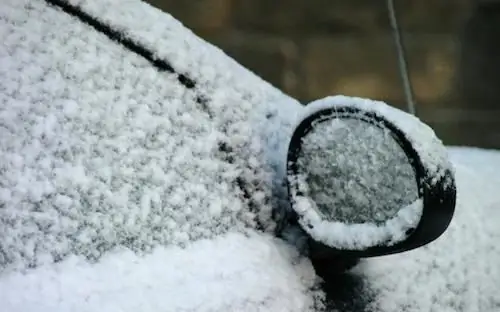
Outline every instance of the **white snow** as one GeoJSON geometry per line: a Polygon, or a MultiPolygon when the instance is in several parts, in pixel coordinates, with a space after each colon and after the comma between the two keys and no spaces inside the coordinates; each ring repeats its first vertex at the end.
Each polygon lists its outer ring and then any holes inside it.
{"type": "Polygon", "coordinates": [[[0,299],[2,311],[19,312],[70,311],[74,312],[95,311],[139,311],[143,312],[172,311],[313,311],[316,301],[322,297],[321,292],[314,290],[315,276],[309,261],[300,257],[294,249],[269,237],[255,234],[246,237],[240,234],[231,233],[212,240],[201,240],[184,249],[177,247],[165,248],[159,247],[151,254],[141,257],[126,251],[105,255],[98,264],[92,265],[76,257],[71,257],[61,263],[47,266],[25,273],[20,272],[4,275],[0,280],[0,299]]]}
{"type": "Polygon", "coordinates": [[[418,197],[418,187],[415,172],[403,150],[394,139],[388,129],[355,119],[325,118],[313,123],[313,127],[301,140],[300,152],[296,161],[297,173],[288,177],[292,186],[291,193],[295,211],[299,214],[299,221],[303,227],[314,239],[332,247],[343,249],[363,249],[381,244],[391,245],[405,239],[409,230],[416,228],[422,214],[422,204],[418,197]]]}
{"type": "Polygon", "coordinates": [[[442,311],[467,312],[498,311],[500,307],[500,251],[498,243],[500,239],[500,196],[498,189],[500,178],[496,173],[500,171],[500,152],[462,147],[453,147],[448,149],[456,171],[458,199],[455,215],[448,230],[434,242],[424,247],[406,253],[371,259],[355,269],[355,274],[362,276],[375,296],[368,311],[398,312],[403,310],[411,312],[424,311],[442,311]]]}
{"type": "MultiPolygon", "coordinates": [[[[179,73],[186,73],[197,82],[206,97],[210,98],[209,108],[217,118],[218,126],[227,127],[228,140],[237,140],[241,131],[249,131],[248,127],[249,123],[256,135],[250,138],[258,138],[259,143],[247,142],[248,147],[241,147],[240,154],[247,153],[242,159],[247,159],[255,155],[253,144],[260,144],[266,146],[261,152],[265,153],[265,159],[281,180],[285,169],[281,159],[286,156],[288,140],[293,130],[293,124],[299,116],[302,106],[295,100],[287,96],[258,77],[229,57],[218,48],[208,43],[194,34],[173,17],[141,1],[135,0],[68,0],[67,2],[77,5],[114,28],[119,30],[130,38],[154,52],[156,57],[168,60],[179,73]]],[[[248,140],[247,135],[244,140],[248,140]]]]}
{"type": "MultiPolygon", "coordinates": [[[[281,114],[279,108],[301,107],[296,101],[287,97],[187,30],[173,18],[139,1],[95,1],[99,16],[127,23],[138,33],[133,39],[153,39],[155,46],[149,46],[157,56],[166,57],[178,71],[198,81],[196,88],[191,90],[181,85],[173,73],[159,71],[143,58],[127,50],[87,25],[41,0],[10,0],[0,2],[0,130],[0,311],[281,311],[303,311],[320,306],[322,295],[310,263],[281,242],[271,238],[272,177],[279,174],[276,150],[287,141],[280,138],[291,125],[292,114],[281,114]],[[265,232],[257,234],[257,224],[263,225],[265,232]],[[197,97],[208,98],[208,103],[200,104],[197,97]]],[[[127,34],[128,26],[111,25],[127,34]]]]}
{"type": "MultiPolygon", "coordinates": [[[[7,311],[135,311],[170,311],[176,308],[194,311],[229,311],[236,307],[242,311],[300,311],[321,294],[309,290],[312,278],[311,267],[292,250],[264,236],[245,237],[240,234],[229,234],[214,240],[204,240],[191,244],[187,249],[159,247],[147,257],[138,257],[129,252],[109,254],[97,264],[91,265],[72,257],[59,264],[45,266],[25,273],[18,272],[3,275],[0,279],[0,300],[7,311]]],[[[359,292],[359,301],[368,301],[365,312],[434,311],[467,312],[496,311],[500,303],[499,285],[500,281],[500,250],[496,244],[499,240],[500,200],[497,190],[500,180],[494,173],[500,170],[500,152],[468,148],[448,148],[457,173],[459,195],[456,215],[447,232],[435,242],[425,247],[402,254],[370,259],[355,268],[351,273],[362,278],[366,284],[366,293],[359,292]]],[[[349,311],[339,307],[338,311],[349,311]]]]}
{"type": "MultiPolygon", "coordinates": [[[[218,49],[196,37],[173,18],[137,0],[71,1],[154,51],[156,57],[168,59],[176,69],[200,82],[194,91],[180,86],[175,75],[157,71],[145,60],[41,0],[5,0],[0,2],[0,247],[0,310],[5,312],[110,311],[301,311],[320,308],[322,299],[311,264],[291,248],[254,229],[257,221],[272,229],[269,212],[275,199],[272,193],[283,177],[283,160],[294,123],[303,112],[299,104],[242,68],[218,49]],[[204,108],[195,100],[199,95],[210,99],[204,108]],[[231,148],[232,152],[218,150],[221,141],[231,148]],[[251,199],[244,198],[243,191],[255,196],[251,199]],[[249,199],[259,211],[250,210],[249,199]]],[[[370,301],[365,311],[472,311],[497,311],[500,306],[500,249],[498,176],[500,152],[453,148],[450,152],[457,172],[458,194],[457,213],[447,233],[428,246],[411,252],[367,261],[352,271],[367,283],[368,293],[359,292],[359,301],[370,301]]],[[[442,151],[426,150],[427,129],[416,141],[431,164],[447,163],[442,151]]],[[[387,107],[378,105],[377,112],[392,114],[398,114],[387,107]]],[[[412,132],[412,122],[400,126],[412,132]]]]}
{"type": "Polygon", "coordinates": [[[402,241],[407,238],[407,231],[415,228],[420,220],[423,209],[422,199],[418,199],[406,206],[400,208],[398,212],[391,218],[380,224],[373,222],[348,223],[336,221],[327,220],[319,213],[315,203],[308,197],[298,196],[294,199],[297,201],[297,210],[301,217],[299,221],[306,232],[310,234],[315,240],[325,244],[325,245],[341,249],[360,250],[379,245],[385,245],[389,246],[402,241]]]}
{"type": "Polygon", "coordinates": [[[444,171],[452,169],[447,152],[431,128],[424,124],[416,117],[403,111],[390,106],[381,101],[355,97],[350,97],[340,95],[336,96],[331,96],[311,102],[306,107],[302,115],[303,117],[324,109],[338,106],[347,105],[380,115],[384,117],[401,129],[412,143],[430,174],[436,178],[436,181],[443,177],[444,171]]]}
{"type": "MultiPolygon", "coordinates": [[[[287,102],[291,108],[298,104],[244,69],[215,48],[200,40],[171,17],[139,1],[95,3],[100,8],[113,8],[98,13],[107,20],[112,18],[127,23],[145,39],[156,35],[154,52],[168,59],[177,70],[199,80],[194,91],[181,86],[174,74],[159,71],[143,58],[129,51],[87,25],[43,1],[2,1],[0,16],[0,67],[2,71],[0,101],[0,185],[1,191],[0,230],[0,271],[38,266],[76,253],[96,261],[107,251],[119,246],[126,246],[137,252],[147,252],[157,245],[173,244],[183,246],[194,240],[211,237],[233,230],[245,232],[260,226],[271,232],[275,226],[271,219],[273,170],[277,163],[265,151],[279,148],[281,133],[271,129],[286,129],[291,123],[280,117],[273,105],[287,102]],[[205,106],[197,102],[199,95],[209,99],[205,106]],[[259,134],[264,129],[269,130],[264,142],[259,134]],[[204,68],[217,76],[205,75],[204,68]]],[[[130,32],[119,25],[113,25],[125,33],[130,32]]]]}

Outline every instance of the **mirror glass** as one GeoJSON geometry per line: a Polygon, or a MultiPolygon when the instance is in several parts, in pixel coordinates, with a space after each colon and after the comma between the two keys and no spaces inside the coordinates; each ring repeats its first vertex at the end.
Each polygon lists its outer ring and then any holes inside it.
{"type": "Polygon", "coordinates": [[[315,207],[323,220],[341,222],[347,224],[369,223],[380,225],[396,216],[399,210],[415,202],[418,198],[418,187],[414,170],[402,148],[392,135],[390,130],[381,125],[370,123],[362,120],[350,118],[341,119],[335,118],[315,122],[312,128],[302,139],[301,146],[297,159],[297,173],[305,183],[305,195],[315,203],[315,207]]]}

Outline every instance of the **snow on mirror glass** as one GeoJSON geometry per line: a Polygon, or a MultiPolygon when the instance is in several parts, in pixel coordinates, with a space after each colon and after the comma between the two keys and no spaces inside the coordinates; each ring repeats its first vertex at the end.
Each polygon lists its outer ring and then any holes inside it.
{"type": "Polygon", "coordinates": [[[329,224],[316,224],[310,233],[324,241],[328,233],[320,233],[330,230],[337,239],[327,238],[327,245],[336,247],[361,248],[383,243],[395,243],[404,239],[407,231],[415,227],[420,219],[421,209],[415,172],[405,153],[387,128],[357,119],[343,119],[335,118],[317,122],[303,138],[297,160],[297,172],[302,190],[309,203],[322,220],[329,224]],[[345,228],[344,235],[339,234],[339,227],[345,228]],[[347,236],[351,236],[355,241],[350,241],[347,236]],[[351,229],[346,229],[350,225],[355,226],[351,229]]]}

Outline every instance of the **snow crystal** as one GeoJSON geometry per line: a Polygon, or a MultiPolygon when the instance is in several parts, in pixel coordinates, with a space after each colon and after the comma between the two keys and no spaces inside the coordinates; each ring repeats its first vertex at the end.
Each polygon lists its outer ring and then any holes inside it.
{"type": "Polygon", "coordinates": [[[25,274],[17,273],[7,274],[0,279],[0,299],[3,311],[15,312],[100,311],[139,311],[143,312],[172,311],[298,311],[314,311],[319,308],[316,304],[322,297],[321,292],[315,290],[315,275],[309,260],[300,257],[295,250],[269,237],[255,234],[247,237],[240,234],[230,233],[212,240],[200,240],[183,249],[177,247],[159,248],[147,256],[140,257],[126,251],[112,253],[103,257],[99,263],[92,265],[76,257],[71,257],[60,263],[43,267],[25,274]]]}

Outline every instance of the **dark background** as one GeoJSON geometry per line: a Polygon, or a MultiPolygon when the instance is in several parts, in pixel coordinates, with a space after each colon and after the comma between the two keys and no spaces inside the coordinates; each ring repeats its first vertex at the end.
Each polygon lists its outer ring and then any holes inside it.
{"type": "MultiPolygon", "coordinates": [[[[386,0],[198,0],[146,0],[155,6],[171,14],[204,39],[218,46],[246,67],[285,92],[305,103],[328,95],[341,94],[367,97],[383,100],[402,109],[406,108],[402,85],[398,72],[396,51],[392,40],[386,0]]],[[[395,0],[398,18],[403,32],[412,83],[417,101],[417,115],[433,127],[447,145],[467,145],[490,148],[500,148],[500,75],[500,1],[484,0],[395,0]]]]}

